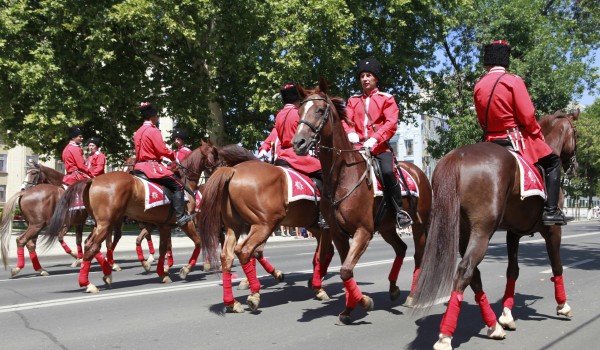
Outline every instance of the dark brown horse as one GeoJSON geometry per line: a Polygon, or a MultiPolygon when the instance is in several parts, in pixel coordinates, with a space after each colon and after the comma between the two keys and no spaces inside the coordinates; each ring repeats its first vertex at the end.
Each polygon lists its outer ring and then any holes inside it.
{"type": "MultiPolygon", "coordinates": [[[[442,321],[439,341],[435,344],[435,349],[451,349],[451,338],[455,330],[464,289],[469,285],[474,292],[485,322],[488,327],[488,337],[499,339],[506,335],[502,328],[516,329],[511,312],[514,299],[514,287],[519,274],[517,257],[519,241],[522,236],[540,232],[545,241],[552,269],[558,315],[571,317],[571,307],[567,304],[562,275],[563,271],[560,254],[561,226],[544,226],[541,219],[545,200],[538,196],[521,199],[520,190],[520,171],[516,159],[504,148],[492,143],[478,143],[457,148],[442,158],[435,168],[432,180],[434,195],[434,203],[422,271],[418,281],[415,306],[428,307],[435,303],[437,298],[451,295],[447,310],[442,321]],[[499,229],[507,230],[507,246],[508,254],[507,283],[503,301],[503,313],[497,322],[483,290],[481,275],[478,266],[484,257],[491,237],[499,229]],[[462,258],[456,270],[456,264],[459,254],[462,258]]],[[[564,169],[569,172],[574,170],[577,134],[573,123],[579,116],[578,112],[570,114],[557,113],[541,118],[540,125],[546,141],[555,154],[559,155],[564,169]]]]}
{"type": "MultiPolygon", "coordinates": [[[[374,198],[374,190],[369,175],[370,165],[361,154],[349,141],[341,123],[346,117],[343,98],[327,96],[328,87],[325,80],[321,79],[318,87],[311,91],[299,89],[302,100],[299,110],[300,123],[293,141],[295,152],[301,155],[306,154],[313,146],[317,147],[324,175],[324,190],[321,210],[331,226],[330,234],[342,260],[341,276],[346,290],[346,307],[339,316],[340,322],[347,324],[351,322],[350,314],[357,304],[367,310],[373,309],[373,302],[371,298],[361,293],[353,277],[353,269],[366,249],[376,230],[383,238],[394,250],[396,257],[388,278],[390,283],[390,295],[393,300],[399,296],[399,290],[396,283],[400,269],[408,247],[396,233],[396,223],[394,214],[386,210],[380,225],[376,227],[376,216],[382,197],[374,198]],[[371,212],[374,215],[363,215],[371,212]],[[352,237],[352,245],[348,244],[352,237]]],[[[407,304],[411,304],[414,282],[418,276],[425,244],[427,224],[431,205],[431,187],[425,174],[414,164],[401,161],[401,166],[414,178],[419,190],[419,197],[410,205],[407,198],[403,199],[405,208],[410,208],[411,216],[415,218],[412,229],[415,246],[415,266],[413,281],[407,304]]]]}

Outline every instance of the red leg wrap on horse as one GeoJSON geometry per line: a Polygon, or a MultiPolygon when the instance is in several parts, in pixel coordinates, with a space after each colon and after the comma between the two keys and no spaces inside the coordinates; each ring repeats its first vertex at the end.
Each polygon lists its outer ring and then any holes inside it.
{"type": "Polygon", "coordinates": [[[480,291],[475,294],[475,302],[479,305],[481,314],[485,324],[490,328],[496,325],[496,320],[495,315],[484,292],[480,291]]]}
{"type": "Polygon", "coordinates": [[[233,304],[235,299],[234,298],[232,290],[232,276],[231,272],[225,272],[222,274],[223,294],[223,300],[225,305],[229,305],[233,304]]]}
{"type": "Polygon", "coordinates": [[[165,257],[163,256],[159,256],[157,264],[157,269],[156,271],[159,276],[159,277],[163,277],[165,274],[164,269],[164,265],[165,257]]]}
{"type": "Polygon", "coordinates": [[[563,276],[559,276],[555,276],[550,279],[554,282],[555,292],[555,299],[557,303],[557,304],[562,305],[566,303],[566,294],[564,286],[563,276]]]}
{"type": "Polygon", "coordinates": [[[137,245],[136,248],[136,250],[138,258],[139,261],[143,261],[145,260],[142,248],[140,245],[137,245]]]}
{"type": "Polygon", "coordinates": [[[106,260],[101,252],[98,252],[95,257],[102,269],[104,275],[110,275],[112,274],[112,270],[110,265],[107,260],[106,260]]]}
{"type": "Polygon", "coordinates": [[[420,273],[420,268],[415,268],[414,273],[413,271],[413,276],[411,288],[411,291],[415,291],[416,290],[417,280],[418,282],[418,277],[420,273]]]}
{"type": "Polygon", "coordinates": [[[463,294],[453,291],[450,299],[448,303],[447,309],[442,319],[440,327],[440,333],[447,336],[453,336],[456,329],[458,317],[459,316],[461,304],[463,300],[463,294]]]}
{"type": "Polygon", "coordinates": [[[154,242],[150,239],[148,239],[147,242],[148,243],[149,253],[153,255],[155,253],[155,249],[153,243],[154,242]]]}
{"type": "Polygon", "coordinates": [[[252,257],[250,260],[252,263],[255,268],[256,266],[256,258],[252,257]]]}
{"type": "Polygon", "coordinates": [[[25,263],[24,252],[24,248],[17,248],[17,263],[16,267],[21,269],[24,268],[25,263]]]}
{"type": "Polygon", "coordinates": [[[71,254],[72,251],[68,245],[65,241],[64,241],[60,242],[60,243],[64,250],[67,254],[71,254]]]}
{"type": "Polygon", "coordinates": [[[363,295],[358,286],[354,278],[351,278],[343,282],[344,286],[346,290],[346,306],[349,307],[353,308],[356,304],[358,302],[362,299],[363,295]]]}
{"type": "Polygon", "coordinates": [[[514,279],[507,279],[505,291],[503,298],[503,307],[506,307],[512,310],[514,304],[514,300],[515,288],[516,280],[514,279]]]}
{"type": "Polygon", "coordinates": [[[388,279],[391,282],[396,283],[401,267],[403,263],[403,257],[396,256],[389,274],[388,279]]]}
{"type": "MultiPolygon", "coordinates": [[[[114,249],[107,249],[107,261],[109,265],[113,265],[114,263],[114,249]]],[[[114,248],[114,245],[113,246],[114,248]]]]}
{"type": "Polygon", "coordinates": [[[33,252],[29,252],[29,255],[32,262],[33,269],[36,271],[38,271],[42,269],[41,265],[37,256],[36,252],[35,251],[33,252]]]}
{"type": "MultiPolygon", "coordinates": [[[[200,247],[196,247],[193,252],[192,256],[189,261],[189,265],[193,267],[194,266],[196,265],[197,261],[200,251],[200,247]]],[[[172,266],[172,263],[171,265],[168,266],[172,266]]]]}
{"type": "Polygon", "coordinates": [[[322,287],[322,276],[320,270],[321,265],[317,262],[314,265],[313,270],[312,285],[313,289],[321,289],[322,287]]]}
{"type": "MultiPolygon", "coordinates": [[[[167,263],[169,267],[173,266],[174,262],[174,260],[173,256],[172,251],[167,251],[166,255],[167,259],[167,263]]],[[[197,259],[197,254],[196,257],[197,259]]]]}
{"type": "Polygon", "coordinates": [[[89,285],[90,284],[89,279],[89,273],[90,269],[91,261],[82,261],[79,276],[79,283],[80,287],[85,287],[89,285]]]}
{"type": "Polygon", "coordinates": [[[251,293],[256,293],[260,291],[260,284],[257,277],[256,273],[256,269],[251,260],[249,262],[243,265],[242,266],[243,269],[249,282],[250,288],[251,293]]]}
{"type": "Polygon", "coordinates": [[[271,274],[273,273],[275,269],[267,259],[263,257],[262,257],[258,260],[267,273],[271,274]]]}
{"type": "Polygon", "coordinates": [[[83,259],[83,248],[81,246],[77,246],[77,252],[78,250],[77,258],[79,259],[83,259]]]}

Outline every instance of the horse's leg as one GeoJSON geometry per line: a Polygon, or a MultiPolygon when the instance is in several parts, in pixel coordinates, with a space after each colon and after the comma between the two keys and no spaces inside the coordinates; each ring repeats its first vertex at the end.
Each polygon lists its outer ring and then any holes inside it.
{"type": "Polygon", "coordinates": [[[122,236],[122,222],[119,226],[119,224],[115,225],[113,232],[114,239],[109,234],[106,241],[107,253],[107,260],[113,271],[120,271],[122,270],[118,264],[114,262],[114,252],[118,243],[122,236]]]}
{"type": "Polygon", "coordinates": [[[138,258],[142,266],[146,272],[150,271],[151,264],[152,260],[149,258],[153,256],[154,252],[152,250],[147,261],[145,259],[141,245],[142,240],[143,240],[145,236],[146,238],[150,237],[150,232],[146,227],[142,227],[140,232],[136,239],[136,250],[138,258]]]}
{"type": "Polygon", "coordinates": [[[26,230],[20,235],[16,238],[17,254],[17,263],[15,267],[11,271],[11,277],[15,277],[25,266],[25,257],[24,253],[25,247],[28,243],[31,238],[35,235],[37,236],[38,232],[44,227],[43,223],[38,223],[30,222],[26,230]]]}
{"type": "Polygon", "coordinates": [[[483,290],[480,271],[476,266],[473,271],[473,276],[470,285],[475,294],[475,302],[479,305],[481,314],[485,324],[488,328],[487,333],[488,337],[495,339],[505,339],[506,334],[503,328],[496,320],[495,315],[483,290]]]}
{"type": "MultiPolygon", "coordinates": [[[[99,288],[89,282],[89,272],[92,260],[96,258],[100,264],[104,275],[102,280],[110,287],[112,271],[105,259],[100,251],[101,245],[106,238],[110,229],[109,225],[105,225],[101,222],[97,220],[97,226],[92,231],[91,235],[86,239],[80,271],[79,278],[79,283],[80,287],[86,287],[86,293],[97,293],[99,288]]],[[[78,230],[82,225],[78,225],[78,230]]]]}
{"type": "MultiPolygon", "coordinates": [[[[351,321],[350,314],[354,309],[358,302],[364,310],[368,311],[373,310],[374,306],[373,300],[369,297],[362,294],[353,276],[353,270],[356,264],[362,255],[366,250],[372,236],[372,232],[368,232],[363,228],[359,228],[355,233],[347,255],[342,264],[340,273],[346,292],[346,307],[343,312],[339,314],[339,319],[342,324],[349,324],[351,321]]],[[[343,253],[338,249],[340,255],[343,253]]]]}
{"type": "Polygon", "coordinates": [[[312,278],[308,283],[310,288],[312,288],[315,293],[315,297],[319,300],[325,301],[330,299],[328,295],[322,286],[322,282],[327,272],[330,263],[333,258],[334,254],[333,246],[330,233],[328,229],[318,231],[318,233],[313,231],[313,235],[317,238],[318,242],[313,259],[313,274],[312,278]]]}
{"type": "Polygon", "coordinates": [[[553,274],[551,281],[554,282],[555,295],[555,299],[557,303],[556,311],[559,316],[561,315],[570,318],[572,317],[571,307],[567,303],[567,301],[563,278],[563,267],[560,254],[560,248],[562,232],[560,226],[554,226],[550,227],[547,231],[541,233],[545,240],[547,252],[549,257],[553,274]]]}
{"type": "Polygon", "coordinates": [[[232,280],[231,268],[233,263],[234,255],[234,250],[237,240],[234,231],[230,228],[228,228],[222,245],[221,258],[223,294],[223,300],[226,312],[239,313],[243,313],[244,309],[241,304],[241,303],[236,300],[233,295],[232,280]]]}
{"type": "Polygon", "coordinates": [[[504,329],[512,330],[516,330],[516,326],[512,314],[512,310],[514,303],[515,288],[516,282],[519,276],[518,253],[519,244],[521,236],[509,230],[506,237],[507,247],[508,263],[506,275],[507,278],[505,292],[503,298],[503,309],[502,314],[499,318],[498,321],[504,329]]]}
{"type": "MultiPolygon", "coordinates": [[[[280,282],[284,280],[284,275],[281,270],[276,270],[269,261],[265,258],[263,253],[265,244],[263,244],[254,251],[253,256],[251,260],[254,266],[256,266],[256,261],[258,261],[267,273],[271,274],[276,280],[280,282]]],[[[245,290],[249,288],[249,283],[247,279],[243,279],[238,286],[238,290],[245,290]]]]}
{"type": "Polygon", "coordinates": [[[392,267],[388,276],[389,284],[389,294],[391,300],[396,300],[400,295],[400,290],[396,284],[402,264],[406,254],[407,246],[398,235],[394,224],[389,224],[379,230],[383,239],[393,248],[396,255],[392,267]]]}
{"type": "Polygon", "coordinates": [[[77,254],[73,253],[71,249],[68,245],[64,240],[64,238],[66,235],[68,231],[68,229],[66,228],[62,230],[61,231],[58,236],[58,240],[60,244],[66,253],[70,255],[75,259],[77,260],[78,258],[77,254]]]}
{"type": "Polygon", "coordinates": [[[82,225],[80,230],[78,225],[76,228],[76,233],[75,238],[76,236],[77,257],[75,261],[70,265],[73,267],[77,267],[81,262],[83,258],[83,250],[82,245],[83,237],[82,239],[83,233],[83,227],[82,225]]]}
{"type": "Polygon", "coordinates": [[[412,226],[412,233],[414,245],[415,246],[414,261],[415,266],[413,271],[413,275],[412,282],[409,294],[403,305],[410,307],[413,303],[413,299],[416,288],[417,283],[426,243],[427,229],[427,222],[419,222],[416,219],[412,226]]]}
{"type": "Polygon", "coordinates": [[[44,269],[42,267],[37,256],[36,249],[37,234],[36,234],[27,242],[27,246],[29,253],[30,259],[32,263],[33,269],[37,272],[42,276],[49,276],[49,273],[44,269]]]}
{"type": "MultiPolygon", "coordinates": [[[[192,220],[188,222],[187,221],[186,225],[181,228],[186,234],[194,243],[194,250],[190,259],[187,265],[183,266],[179,274],[182,279],[186,278],[196,264],[201,249],[200,244],[200,237],[199,237],[195,227],[194,220],[192,220]]],[[[169,245],[171,244],[169,236],[169,245]]]]}
{"type": "Polygon", "coordinates": [[[169,276],[168,271],[165,271],[165,266],[164,262],[166,253],[168,248],[168,243],[170,239],[171,231],[171,227],[167,225],[163,225],[158,227],[160,237],[159,252],[159,256],[157,264],[156,271],[162,283],[171,283],[172,281],[169,276]]]}

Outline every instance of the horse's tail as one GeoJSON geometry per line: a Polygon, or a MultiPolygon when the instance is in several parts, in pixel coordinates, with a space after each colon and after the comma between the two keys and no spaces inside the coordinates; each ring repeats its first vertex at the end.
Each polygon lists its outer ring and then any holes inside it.
{"type": "Polygon", "coordinates": [[[53,215],[44,233],[43,232],[44,237],[41,242],[46,249],[56,242],[62,229],[71,224],[72,217],[78,212],[70,209],[77,204],[82,201],[82,195],[84,188],[90,184],[92,180],[90,178],[85,180],[77,181],[69,186],[62,196],[57,204],[53,215]]]}
{"type": "Polygon", "coordinates": [[[8,259],[10,244],[10,238],[12,234],[13,217],[13,213],[15,209],[17,203],[20,199],[24,192],[25,191],[20,191],[15,194],[7,201],[5,205],[2,213],[2,217],[0,223],[0,252],[5,271],[8,266],[8,259]]]}
{"type": "Polygon", "coordinates": [[[439,297],[445,297],[449,296],[453,281],[456,266],[460,228],[460,206],[459,199],[460,177],[458,158],[451,154],[440,161],[436,167],[432,178],[433,194],[433,203],[431,211],[430,224],[423,259],[421,271],[418,278],[414,300],[414,313],[419,313],[416,308],[428,309],[437,303],[439,297]]]}
{"type": "Polygon", "coordinates": [[[235,173],[235,169],[230,167],[219,167],[210,177],[204,185],[202,195],[203,199],[201,205],[200,216],[198,220],[198,230],[201,240],[204,256],[212,266],[218,266],[219,258],[217,253],[217,249],[220,242],[219,240],[222,230],[221,210],[224,200],[228,199],[228,186],[231,179],[235,173]]]}

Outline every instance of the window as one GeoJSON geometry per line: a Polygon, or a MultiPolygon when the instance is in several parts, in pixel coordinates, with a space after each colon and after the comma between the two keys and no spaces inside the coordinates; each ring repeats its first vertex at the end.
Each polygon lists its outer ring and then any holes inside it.
{"type": "Polygon", "coordinates": [[[408,156],[412,156],[414,155],[413,148],[413,141],[412,139],[408,139],[403,142],[405,142],[406,154],[408,156]]]}
{"type": "Polygon", "coordinates": [[[0,185],[0,202],[6,202],[6,185],[0,185]]]}
{"type": "Polygon", "coordinates": [[[7,171],[7,154],[0,154],[0,172],[6,173],[7,171]]]}

